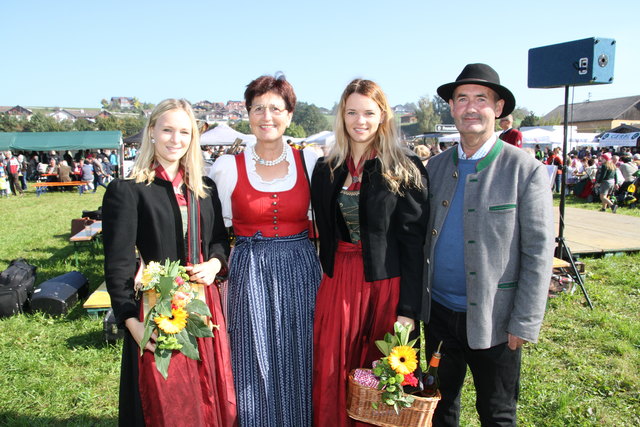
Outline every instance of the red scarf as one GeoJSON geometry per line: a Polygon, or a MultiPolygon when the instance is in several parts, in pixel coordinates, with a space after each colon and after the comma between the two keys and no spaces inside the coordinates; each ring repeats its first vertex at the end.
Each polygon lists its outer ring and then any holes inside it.
{"type": "Polygon", "coordinates": [[[181,188],[184,174],[182,168],[179,169],[176,175],[172,181],[163,167],[164,166],[159,165],[155,168],[156,176],[164,180],[170,181],[173,187],[176,198],[179,206],[187,206],[187,201],[185,197],[182,193],[182,189],[181,188]]]}
{"type": "Polygon", "coordinates": [[[363,155],[360,159],[357,168],[351,155],[347,158],[347,167],[351,176],[352,180],[351,185],[346,189],[349,191],[356,191],[360,190],[361,186],[361,180],[360,176],[363,171],[365,161],[372,159],[376,157],[376,150],[371,150],[368,156],[363,155]]]}

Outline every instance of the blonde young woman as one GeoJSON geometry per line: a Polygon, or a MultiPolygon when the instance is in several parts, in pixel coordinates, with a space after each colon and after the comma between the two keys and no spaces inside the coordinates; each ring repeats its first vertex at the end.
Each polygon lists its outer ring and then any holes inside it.
{"type": "Polygon", "coordinates": [[[203,162],[199,142],[199,134],[191,107],[186,100],[168,99],[161,102],[153,111],[146,126],[140,150],[130,178],[114,180],[107,188],[103,202],[103,225],[105,260],[105,278],[117,322],[126,326],[121,372],[119,425],[171,425],[232,426],[237,424],[233,381],[230,371],[230,352],[217,286],[206,286],[206,301],[212,314],[211,322],[219,326],[214,338],[198,338],[200,361],[188,358],[178,351],[173,352],[166,381],[157,371],[154,358],[155,334],[141,354],[138,344],[144,333],[142,308],[134,284],[137,269],[136,248],[143,263],[180,260],[184,266],[194,256],[188,242],[198,243],[201,261],[186,267],[192,281],[210,285],[225,262],[229,249],[215,184],[208,178],[202,176],[203,162]]]}
{"type": "Polygon", "coordinates": [[[313,381],[314,426],[346,426],[352,423],[346,412],[347,375],[351,369],[370,366],[381,355],[374,342],[393,330],[394,321],[412,325],[420,313],[422,294],[423,247],[428,213],[426,171],[418,158],[401,145],[397,137],[392,111],[381,88],[373,81],[357,79],[349,84],[342,94],[335,123],[336,142],[327,156],[318,161],[312,177],[312,201],[320,237],[320,258],[324,273],[317,298],[314,326],[314,358],[313,381]]]}

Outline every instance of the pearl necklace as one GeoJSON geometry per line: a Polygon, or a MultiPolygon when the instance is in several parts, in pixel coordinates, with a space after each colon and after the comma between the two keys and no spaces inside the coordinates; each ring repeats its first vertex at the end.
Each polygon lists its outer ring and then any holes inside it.
{"type": "Polygon", "coordinates": [[[282,152],[279,157],[273,160],[265,160],[260,157],[257,153],[254,145],[252,148],[252,159],[258,164],[266,166],[274,166],[280,163],[286,159],[287,151],[286,153],[286,148],[283,144],[282,152]]]}

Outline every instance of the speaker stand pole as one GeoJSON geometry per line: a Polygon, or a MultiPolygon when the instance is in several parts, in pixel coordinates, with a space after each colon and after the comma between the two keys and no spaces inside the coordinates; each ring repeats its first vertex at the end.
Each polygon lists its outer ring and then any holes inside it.
{"type": "Polygon", "coordinates": [[[561,189],[559,213],[559,231],[556,240],[558,244],[556,251],[557,258],[564,259],[568,261],[571,265],[571,272],[575,280],[579,285],[590,308],[593,309],[593,306],[586,290],[583,279],[578,270],[570,250],[564,238],[564,216],[565,212],[566,182],[567,168],[566,161],[568,137],[568,116],[569,94],[569,87],[568,84],[565,88],[563,138],[562,153],[561,180],[561,189]]]}

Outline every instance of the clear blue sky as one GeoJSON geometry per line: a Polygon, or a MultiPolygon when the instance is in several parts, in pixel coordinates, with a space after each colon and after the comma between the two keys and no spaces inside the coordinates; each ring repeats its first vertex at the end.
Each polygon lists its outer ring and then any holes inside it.
{"type": "Polygon", "coordinates": [[[616,42],[614,84],[576,87],[572,98],[577,102],[640,94],[640,7],[638,0],[584,1],[545,0],[522,2],[449,0],[393,1],[328,0],[324,1],[174,1],[103,1],[0,1],[0,41],[0,105],[47,106],[98,108],[101,99],[116,96],[134,96],[142,101],[156,103],[167,97],[183,97],[191,101],[241,99],[247,82],[262,74],[283,71],[295,89],[299,100],[330,108],[351,78],[362,77],[378,81],[394,105],[418,100],[421,95],[434,96],[437,86],[454,80],[467,62],[487,62],[499,72],[503,84],[514,92],[518,105],[542,115],[564,102],[564,89],[531,89],[527,88],[528,49],[590,37],[614,38],[616,42]]]}

